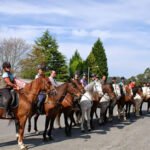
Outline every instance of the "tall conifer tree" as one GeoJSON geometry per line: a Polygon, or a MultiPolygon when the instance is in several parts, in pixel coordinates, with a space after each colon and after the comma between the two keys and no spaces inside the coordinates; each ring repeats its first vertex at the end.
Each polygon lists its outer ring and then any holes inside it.
{"type": "Polygon", "coordinates": [[[107,59],[105,52],[105,50],[102,43],[98,37],[98,40],[95,42],[91,52],[90,53],[86,60],[86,65],[90,68],[90,72],[95,73],[99,75],[101,78],[104,75],[108,76],[108,72],[107,59]]]}

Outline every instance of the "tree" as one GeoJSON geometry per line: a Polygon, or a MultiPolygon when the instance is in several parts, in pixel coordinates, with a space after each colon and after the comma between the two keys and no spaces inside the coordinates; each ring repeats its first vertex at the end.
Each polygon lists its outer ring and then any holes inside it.
{"type": "Polygon", "coordinates": [[[79,74],[83,73],[83,61],[77,49],[70,60],[69,64],[69,68],[70,76],[72,76],[76,73],[80,73],[79,74]]]}
{"type": "Polygon", "coordinates": [[[4,61],[7,61],[11,63],[12,68],[16,71],[19,69],[19,62],[30,49],[29,43],[28,45],[23,39],[19,38],[10,38],[8,39],[4,39],[0,41],[0,61],[1,65],[4,61]]]}
{"type": "MultiPolygon", "coordinates": [[[[57,77],[62,80],[68,76],[68,70],[65,59],[65,56],[61,54],[58,50],[58,45],[56,41],[50,34],[48,30],[46,30],[41,37],[38,38],[35,42],[35,44],[31,53],[25,60],[21,62],[22,64],[27,63],[26,65],[31,67],[28,61],[31,60],[33,65],[32,70],[37,70],[35,68],[39,65],[45,65],[48,69],[46,73],[47,74],[51,73],[48,71],[53,70],[55,70],[57,73],[57,77]]],[[[27,67],[23,74],[25,75],[28,69],[27,67]]],[[[36,71],[32,71],[34,72],[36,71]]]]}
{"type": "Polygon", "coordinates": [[[98,37],[98,40],[95,42],[91,52],[90,53],[86,60],[86,66],[90,67],[90,72],[95,73],[99,75],[101,78],[104,75],[108,76],[108,72],[107,59],[105,52],[105,50],[102,43],[98,37]]]}

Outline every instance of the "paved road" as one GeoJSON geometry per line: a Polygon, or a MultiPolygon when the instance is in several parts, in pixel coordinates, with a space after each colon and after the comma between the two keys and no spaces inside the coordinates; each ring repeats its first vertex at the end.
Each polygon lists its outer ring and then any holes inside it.
{"type": "MultiPolygon", "coordinates": [[[[38,123],[39,129],[41,131],[41,135],[35,136],[33,132],[29,134],[26,131],[25,136],[25,144],[27,144],[31,150],[149,150],[150,148],[150,114],[146,114],[146,112],[144,112],[145,114],[141,117],[139,119],[135,119],[133,116],[131,120],[121,122],[115,117],[112,123],[108,123],[107,125],[99,127],[100,126],[96,125],[96,130],[95,130],[91,132],[81,133],[79,128],[77,127],[73,128],[72,136],[71,138],[67,138],[64,134],[64,128],[62,129],[58,129],[56,124],[55,126],[55,130],[53,131],[53,135],[55,139],[54,141],[50,142],[51,141],[43,143],[42,138],[42,132],[44,125],[44,116],[41,116],[38,123]]],[[[8,121],[6,121],[0,120],[0,150],[16,150],[18,149],[16,139],[15,141],[15,136],[14,123],[9,126],[8,125],[8,121]]]]}

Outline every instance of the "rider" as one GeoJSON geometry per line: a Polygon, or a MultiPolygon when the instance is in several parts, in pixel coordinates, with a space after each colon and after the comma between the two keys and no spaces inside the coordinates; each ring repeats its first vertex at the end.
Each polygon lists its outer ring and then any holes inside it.
{"type": "MultiPolygon", "coordinates": [[[[43,111],[43,107],[42,107],[46,97],[46,95],[44,91],[40,91],[39,95],[38,96],[37,109],[39,114],[41,114],[43,111]]],[[[37,78],[45,76],[44,70],[46,69],[42,66],[38,66],[38,72],[36,76],[35,77],[36,80],[37,78]]]]}
{"type": "Polygon", "coordinates": [[[58,87],[59,85],[55,79],[56,75],[57,75],[55,70],[52,70],[50,75],[49,78],[50,81],[54,87],[58,87]]]}
{"type": "Polygon", "coordinates": [[[119,85],[117,83],[117,79],[118,78],[114,77],[112,79],[112,85],[114,89],[114,91],[117,97],[117,100],[120,99],[121,95],[121,93],[119,85]]]}
{"type": "Polygon", "coordinates": [[[100,81],[102,85],[105,84],[107,79],[105,75],[103,75],[100,81]]]}
{"type": "Polygon", "coordinates": [[[121,94],[125,95],[126,94],[125,85],[125,78],[123,77],[121,77],[121,80],[119,84],[121,90],[121,94]]]}
{"type": "Polygon", "coordinates": [[[80,81],[83,87],[85,87],[88,83],[86,74],[84,72],[82,79],[80,81]]]}
{"type": "Polygon", "coordinates": [[[8,62],[4,62],[2,66],[3,70],[3,72],[1,80],[1,84],[0,87],[1,85],[0,89],[1,88],[0,92],[1,90],[1,94],[4,98],[5,96],[6,101],[5,99],[6,114],[6,118],[10,118],[8,117],[12,116],[10,107],[12,100],[13,99],[15,98],[15,94],[16,94],[14,90],[19,90],[19,88],[16,84],[14,75],[11,72],[11,64],[8,62]]]}

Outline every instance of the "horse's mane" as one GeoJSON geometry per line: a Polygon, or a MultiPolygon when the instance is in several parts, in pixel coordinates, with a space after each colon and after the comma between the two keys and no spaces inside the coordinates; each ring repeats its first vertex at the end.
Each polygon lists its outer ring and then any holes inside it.
{"type": "Polygon", "coordinates": [[[27,83],[23,89],[25,91],[32,91],[30,90],[36,87],[32,87],[36,85],[34,84],[39,84],[41,80],[43,77],[39,77],[39,78],[33,80],[29,83],[27,83]]]}

